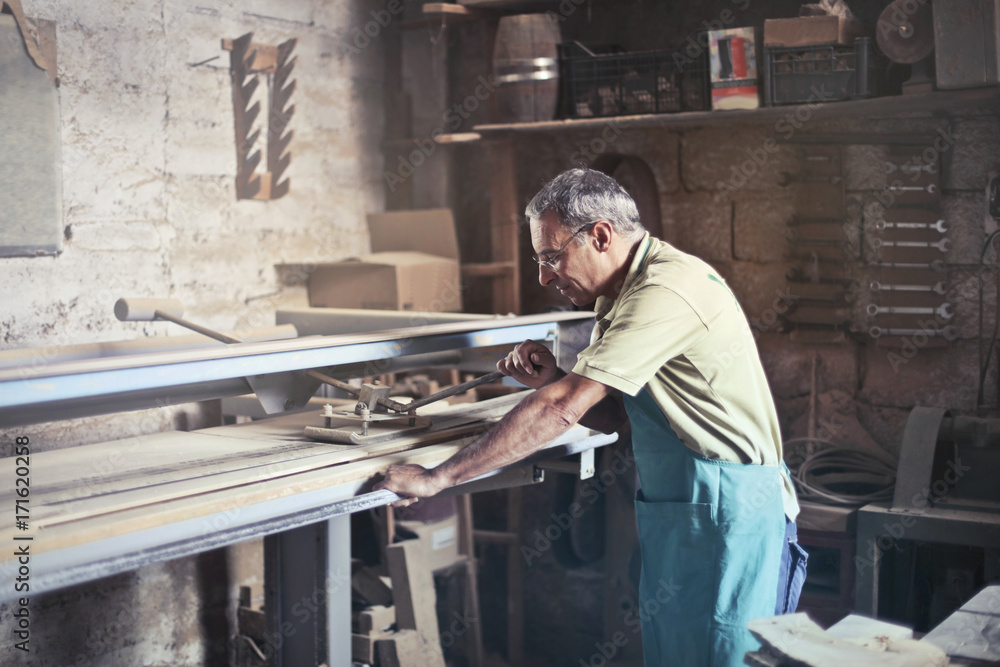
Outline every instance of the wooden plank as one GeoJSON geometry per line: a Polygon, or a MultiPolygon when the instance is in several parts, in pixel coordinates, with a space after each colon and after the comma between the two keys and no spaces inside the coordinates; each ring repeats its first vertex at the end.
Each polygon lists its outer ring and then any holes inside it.
{"type": "MultiPolygon", "coordinates": [[[[358,570],[352,574],[351,581],[352,591],[373,606],[369,609],[376,609],[391,608],[393,600],[391,587],[369,566],[358,570]]],[[[367,635],[367,633],[359,624],[359,631],[367,635]]],[[[392,616],[394,620],[396,614],[393,608],[392,616]]]]}
{"type": "MultiPolygon", "coordinates": [[[[508,646],[508,656],[511,664],[524,664],[524,606],[523,583],[523,561],[519,543],[513,543],[508,546],[507,559],[508,646]]],[[[520,537],[522,529],[522,517],[523,495],[521,486],[507,489],[507,531],[520,537]]]]}
{"type": "MultiPolygon", "coordinates": [[[[475,125],[472,129],[487,138],[526,132],[576,131],[602,129],[607,126],[619,127],[623,129],[707,127],[714,125],[753,124],[772,124],[795,110],[794,106],[775,106],[749,110],[730,110],[723,113],[716,111],[695,111],[665,114],[654,114],[512,123],[475,125]]],[[[991,86],[981,88],[886,97],[818,104],[813,107],[813,120],[857,117],[887,117],[894,118],[915,113],[930,112],[941,114],[967,112],[974,110],[992,111],[1000,104],[1000,87],[991,86]]]]}
{"type": "MultiPolygon", "coordinates": [[[[245,507],[305,493],[327,490],[332,487],[369,480],[393,464],[408,463],[434,467],[477,439],[475,435],[448,442],[311,471],[287,477],[233,487],[143,507],[129,509],[36,530],[31,553],[39,554],[101,541],[182,522],[202,520],[206,531],[216,531],[224,528],[240,517],[245,507]]],[[[570,442],[590,434],[586,428],[576,426],[561,438],[559,442],[570,442]]],[[[19,533],[12,524],[0,526],[0,540],[11,542],[19,533]]],[[[16,567],[16,562],[9,555],[0,564],[0,569],[16,567]]]]}
{"type": "MultiPolygon", "coordinates": [[[[396,622],[395,609],[392,605],[374,605],[363,610],[359,614],[359,620],[358,631],[363,634],[370,634],[384,631],[396,622]]],[[[391,594],[391,589],[388,589],[391,594]]]]}
{"type": "Polygon", "coordinates": [[[487,424],[486,420],[498,418],[520,400],[521,396],[513,394],[514,401],[492,399],[475,404],[465,404],[468,410],[439,416],[438,429],[389,442],[365,447],[305,442],[299,442],[292,452],[282,452],[280,458],[270,457],[251,465],[241,463],[242,454],[234,454],[232,459],[209,467],[201,462],[156,474],[144,473],[81,489],[81,497],[53,496],[33,493],[32,525],[41,528],[77,521],[81,519],[154,504],[176,499],[293,475],[312,470],[409,450],[413,448],[481,432],[487,424]]]}
{"type": "Polygon", "coordinates": [[[482,626],[479,620],[481,616],[478,591],[477,564],[475,557],[473,508],[471,495],[463,494],[457,498],[459,533],[459,553],[466,556],[465,600],[465,617],[472,620],[466,642],[466,654],[469,667],[481,667],[484,662],[482,638],[482,626]]]}
{"type": "Polygon", "coordinates": [[[436,611],[436,597],[432,573],[423,559],[423,548],[418,540],[406,540],[387,547],[386,552],[388,572],[392,580],[394,603],[396,610],[397,627],[401,630],[415,630],[421,639],[421,663],[405,663],[445,667],[444,659],[440,644],[436,611]]]}
{"type": "Polygon", "coordinates": [[[473,8],[467,7],[459,4],[447,3],[425,3],[422,8],[423,14],[439,14],[472,18],[478,16],[479,13],[473,8]]]}
{"type": "Polygon", "coordinates": [[[509,274],[498,274],[493,279],[493,311],[499,314],[520,313],[518,221],[519,216],[514,159],[514,150],[512,142],[508,139],[495,142],[491,149],[493,166],[491,184],[490,210],[492,262],[510,264],[513,268],[509,274]]]}
{"type": "Polygon", "coordinates": [[[443,659],[438,663],[433,656],[433,649],[429,649],[425,638],[415,630],[402,630],[377,641],[375,645],[379,667],[422,667],[426,665],[444,665],[443,659]]]}
{"type": "Polygon", "coordinates": [[[847,664],[856,667],[901,667],[918,664],[928,667],[942,667],[948,664],[948,656],[937,647],[910,640],[881,638],[850,641],[833,636],[823,630],[803,613],[752,620],[748,625],[751,633],[773,652],[786,656],[793,664],[814,667],[842,667],[847,664]]]}
{"type": "Polygon", "coordinates": [[[892,639],[913,639],[914,634],[911,628],[855,614],[850,614],[826,630],[830,635],[844,639],[871,638],[883,636],[892,639]]]}
{"type": "MultiPolygon", "coordinates": [[[[398,463],[413,463],[426,466],[436,466],[477,438],[473,436],[422,448],[307,472],[291,476],[180,498],[169,502],[128,509],[37,529],[31,553],[40,553],[106,539],[168,524],[221,513],[230,513],[238,517],[245,506],[367,479],[398,463]]],[[[10,544],[17,532],[12,525],[5,525],[0,530],[0,539],[6,539],[10,544]]],[[[206,525],[206,531],[217,527],[206,525]]]]}
{"type": "Polygon", "coordinates": [[[446,145],[460,143],[467,143],[479,141],[483,138],[480,134],[473,132],[466,132],[462,133],[453,133],[434,136],[434,141],[439,144],[446,145]]]}
{"type": "MultiPolygon", "coordinates": [[[[345,450],[343,446],[313,441],[302,437],[303,427],[318,422],[315,413],[300,413],[244,424],[206,429],[192,433],[171,431],[114,441],[40,453],[32,456],[32,469],[39,481],[32,487],[32,495],[36,502],[47,493],[83,486],[112,491],[130,488],[128,481],[130,477],[163,474],[163,478],[145,477],[144,484],[187,478],[169,476],[171,471],[186,471],[198,475],[211,474],[285,460],[294,456],[345,450]],[[115,485],[116,480],[126,480],[123,486],[115,485]],[[253,459],[247,464],[242,459],[253,459]]],[[[500,404],[483,401],[475,406],[464,405],[435,410],[430,405],[425,410],[436,415],[435,429],[439,431],[471,421],[471,417],[486,419],[496,416],[489,413],[500,404]]],[[[0,493],[0,499],[7,500],[15,496],[10,489],[0,493]]],[[[0,465],[13,465],[14,458],[0,459],[0,465]]]]}

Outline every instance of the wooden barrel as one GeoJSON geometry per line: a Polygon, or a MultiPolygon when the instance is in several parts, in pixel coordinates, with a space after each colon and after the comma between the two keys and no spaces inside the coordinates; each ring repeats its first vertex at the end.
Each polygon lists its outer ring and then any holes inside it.
{"type": "Polygon", "coordinates": [[[558,45],[560,41],[560,33],[557,21],[545,14],[522,14],[502,17],[499,22],[494,49],[493,66],[496,89],[497,122],[525,122],[551,120],[555,116],[559,85],[558,72],[558,45]]]}

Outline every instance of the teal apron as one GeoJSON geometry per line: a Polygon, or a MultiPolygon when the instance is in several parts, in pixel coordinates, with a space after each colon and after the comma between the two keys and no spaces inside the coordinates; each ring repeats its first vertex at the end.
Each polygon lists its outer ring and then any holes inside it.
{"type": "Polygon", "coordinates": [[[760,648],[746,627],[749,620],[775,614],[779,571],[786,526],[782,500],[782,484],[778,467],[710,460],[700,456],[683,444],[645,388],[634,398],[624,396],[631,425],[634,452],[641,488],[636,507],[642,562],[639,610],[645,666],[718,667],[742,665],[745,652],[760,648]]]}

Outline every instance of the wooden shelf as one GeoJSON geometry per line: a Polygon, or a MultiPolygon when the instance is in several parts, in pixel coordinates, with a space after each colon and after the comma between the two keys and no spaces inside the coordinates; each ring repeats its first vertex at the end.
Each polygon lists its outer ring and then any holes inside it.
{"type": "MultiPolygon", "coordinates": [[[[482,139],[481,134],[470,132],[462,133],[442,134],[429,138],[439,145],[451,145],[476,142],[482,139]]],[[[388,150],[410,149],[419,148],[419,142],[427,142],[427,137],[418,138],[410,137],[409,138],[397,139],[383,141],[382,148],[388,150]]]]}
{"type": "Polygon", "coordinates": [[[678,128],[707,126],[719,124],[753,124],[774,123],[779,133],[778,123],[785,121],[790,132],[810,121],[848,117],[894,116],[925,113],[946,114],[973,109],[1000,113],[1000,86],[875,98],[863,100],[765,107],[753,110],[706,111],[557,120],[537,122],[477,125],[472,129],[483,136],[519,133],[584,130],[608,126],[626,129],[651,128],[678,128]]]}

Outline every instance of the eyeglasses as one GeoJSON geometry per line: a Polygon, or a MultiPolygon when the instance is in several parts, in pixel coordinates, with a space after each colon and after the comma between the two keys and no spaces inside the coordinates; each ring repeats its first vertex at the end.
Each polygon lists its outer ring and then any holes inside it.
{"type": "Polygon", "coordinates": [[[571,236],[565,243],[545,260],[540,259],[538,255],[533,254],[532,258],[540,267],[544,267],[550,270],[554,270],[557,261],[559,257],[567,248],[572,241],[580,234],[589,230],[600,221],[593,221],[582,226],[575,232],[571,236]]]}

